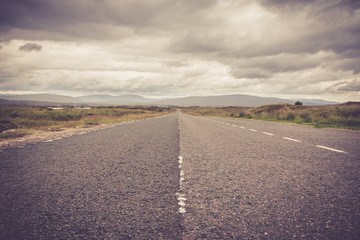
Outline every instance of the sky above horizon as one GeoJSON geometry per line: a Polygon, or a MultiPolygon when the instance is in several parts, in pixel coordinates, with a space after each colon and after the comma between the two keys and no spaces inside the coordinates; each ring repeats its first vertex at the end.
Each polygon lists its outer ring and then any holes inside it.
{"type": "Polygon", "coordinates": [[[0,9],[0,94],[49,93],[76,96],[91,94],[137,94],[148,97],[172,97],[237,94],[291,98],[319,98],[341,102],[350,101],[360,101],[360,0],[258,0],[254,1],[238,0],[103,0],[3,0],[0,9]]]}

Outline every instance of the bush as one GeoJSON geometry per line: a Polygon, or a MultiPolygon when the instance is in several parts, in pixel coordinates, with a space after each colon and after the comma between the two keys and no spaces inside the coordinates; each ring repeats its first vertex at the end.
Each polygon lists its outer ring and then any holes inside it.
{"type": "Polygon", "coordinates": [[[302,102],[298,101],[297,102],[296,100],[295,105],[303,105],[302,102]]]}
{"type": "Polygon", "coordinates": [[[246,116],[247,115],[243,112],[240,112],[239,115],[240,118],[242,118],[246,116]]]}
{"type": "Polygon", "coordinates": [[[289,112],[286,117],[286,120],[294,120],[295,118],[295,114],[293,112],[289,112]]]}
{"type": "Polygon", "coordinates": [[[346,121],[346,125],[352,127],[360,127],[360,120],[358,119],[347,119],[346,121]]]}
{"type": "Polygon", "coordinates": [[[312,122],[312,119],[309,113],[308,112],[304,112],[300,114],[300,116],[304,121],[305,122],[309,123],[312,122]]]}

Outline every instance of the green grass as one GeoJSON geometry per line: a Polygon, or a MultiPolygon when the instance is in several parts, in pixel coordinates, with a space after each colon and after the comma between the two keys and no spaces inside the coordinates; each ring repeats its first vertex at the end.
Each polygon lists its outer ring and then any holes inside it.
{"type": "Polygon", "coordinates": [[[143,118],[162,115],[172,112],[173,109],[157,107],[135,107],[131,108],[121,107],[102,107],[87,109],[66,108],[54,110],[43,107],[17,106],[0,106],[0,139],[5,139],[15,137],[23,136],[27,134],[31,134],[31,131],[35,129],[40,130],[45,130],[56,131],[65,128],[69,128],[79,126],[89,126],[103,124],[109,124],[143,118]]]}
{"type": "Polygon", "coordinates": [[[262,120],[270,121],[287,122],[307,125],[320,128],[340,128],[345,129],[360,130],[360,103],[353,102],[349,102],[344,104],[321,106],[306,106],[283,104],[274,104],[251,108],[241,108],[237,107],[219,108],[184,108],[183,111],[194,115],[221,117],[231,117],[262,120]]]}

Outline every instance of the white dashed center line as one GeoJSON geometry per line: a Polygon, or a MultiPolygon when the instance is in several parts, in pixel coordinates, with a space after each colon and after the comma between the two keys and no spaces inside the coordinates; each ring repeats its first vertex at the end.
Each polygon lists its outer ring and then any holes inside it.
{"type": "Polygon", "coordinates": [[[257,132],[257,130],[253,129],[249,129],[250,131],[257,132]]]}
{"type": "Polygon", "coordinates": [[[284,139],[296,142],[302,142],[299,140],[286,137],[283,137],[283,139],[284,139]]]}
{"type": "Polygon", "coordinates": [[[328,150],[329,150],[341,153],[346,153],[346,152],[332,148],[327,147],[319,145],[316,145],[316,147],[321,148],[328,150]]]}
{"type": "Polygon", "coordinates": [[[264,134],[268,135],[273,136],[274,134],[266,132],[261,132],[264,134]]]}
{"type": "Polygon", "coordinates": [[[178,191],[176,194],[178,202],[179,207],[178,211],[180,212],[178,213],[185,213],[186,211],[185,207],[186,203],[186,199],[187,200],[184,193],[183,192],[182,188],[182,184],[185,179],[184,176],[184,172],[182,168],[183,161],[183,157],[182,156],[178,156],[178,166],[180,170],[180,186],[178,191]]]}

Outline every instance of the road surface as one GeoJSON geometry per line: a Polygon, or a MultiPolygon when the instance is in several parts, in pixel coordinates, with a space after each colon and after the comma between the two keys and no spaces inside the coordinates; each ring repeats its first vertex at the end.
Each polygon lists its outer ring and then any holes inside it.
{"type": "Polygon", "coordinates": [[[316,129],[304,126],[249,120],[194,117],[178,112],[167,116],[133,122],[115,127],[7,150],[0,153],[0,239],[291,239],[357,239],[360,234],[360,133],[342,130],[316,129]]]}

